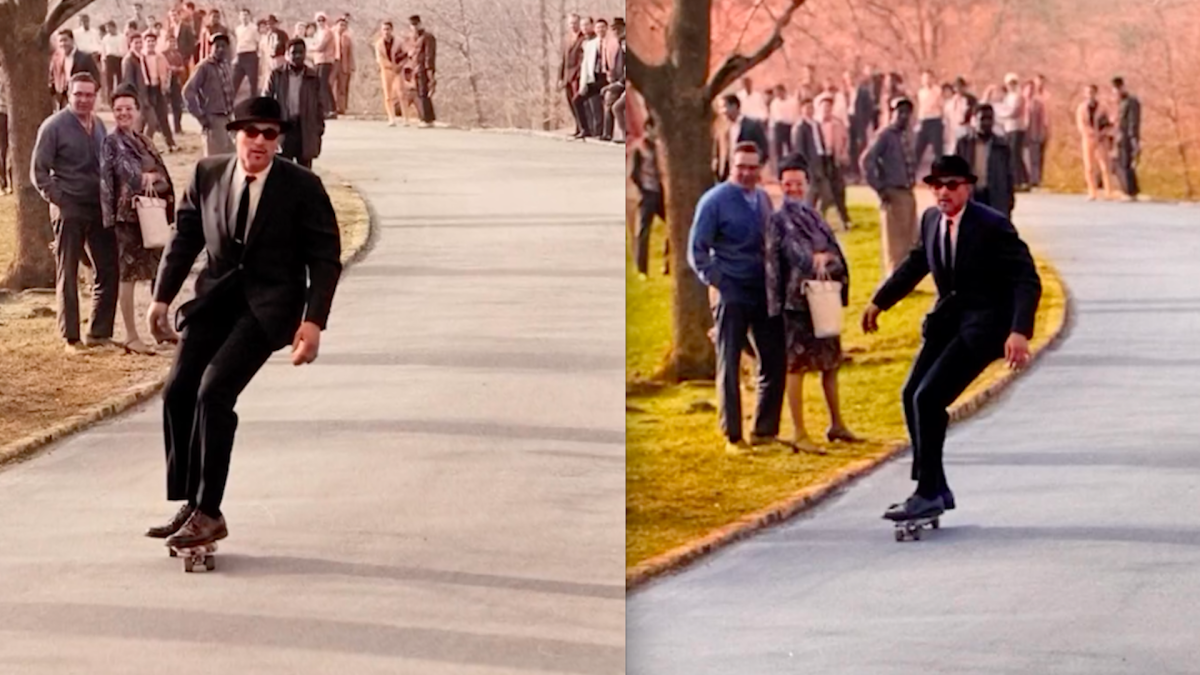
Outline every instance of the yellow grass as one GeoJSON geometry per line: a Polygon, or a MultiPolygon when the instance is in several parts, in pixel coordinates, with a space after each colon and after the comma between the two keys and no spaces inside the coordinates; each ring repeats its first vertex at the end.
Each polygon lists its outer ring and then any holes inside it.
{"type": "MultiPolygon", "coordinates": [[[[932,283],[927,280],[913,295],[882,316],[880,333],[864,336],[856,322],[880,280],[878,211],[871,203],[861,200],[851,205],[851,216],[858,228],[840,237],[852,271],[851,299],[843,345],[852,361],[839,372],[843,414],[850,428],[867,442],[854,445],[821,443],[830,454],[823,456],[774,451],[742,456],[727,456],[717,424],[713,383],[688,383],[649,391],[644,386],[632,386],[627,397],[627,565],[631,567],[648,558],[689,541],[804,488],[827,481],[854,461],[882,456],[890,447],[907,440],[899,394],[919,341],[919,322],[934,298],[932,283]]],[[[639,380],[652,371],[669,345],[669,315],[671,280],[655,274],[647,282],[638,281],[631,259],[627,264],[627,379],[639,380]]],[[[1064,291],[1052,269],[1039,259],[1044,288],[1033,346],[1040,348],[1063,318],[1064,291]]],[[[805,387],[805,421],[809,437],[823,439],[829,420],[816,375],[809,375],[805,387]]],[[[755,404],[751,378],[743,376],[743,407],[748,431],[755,404]]],[[[1003,364],[994,364],[967,393],[979,390],[1003,374],[1003,364]]],[[[661,230],[656,232],[651,271],[661,270],[661,230]]],[[[791,436],[791,422],[785,411],[781,436],[791,436]]]]}

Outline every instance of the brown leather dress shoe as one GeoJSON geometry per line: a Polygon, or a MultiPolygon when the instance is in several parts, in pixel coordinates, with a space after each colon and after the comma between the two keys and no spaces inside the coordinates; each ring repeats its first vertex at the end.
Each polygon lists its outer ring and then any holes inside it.
{"type": "Polygon", "coordinates": [[[166,523],[162,525],[149,528],[144,535],[153,538],[167,538],[179,531],[193,514],[194,507],[185,502],[176,514],[166,523]]]}
{"type": "Polygon", "coordinates": [[[166,544],[173,548],[188,548],[199,547],[225,538],[229,535],[223,516],[215,519],[197,509],[183,526],[178,533],[167,539],[166,544]]]}

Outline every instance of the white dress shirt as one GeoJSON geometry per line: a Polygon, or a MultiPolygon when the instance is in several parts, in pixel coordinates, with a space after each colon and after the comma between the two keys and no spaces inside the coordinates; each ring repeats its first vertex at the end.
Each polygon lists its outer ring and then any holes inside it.
{"type": "Polygon", "coordinates": [[[766,121],[769,116],[769,112],[768,107],[762,92],[754,92],[748,93],[741,89],[737,94],[741,104],[741,113],[745,116],[752,119],[760,121],[766,121]]]}
{"type": "Polygon", "coordinates": [[[102,48],[100,35],[98,29],[94,27],[86,30],[81,27],[72,31],[75,38],[75,42],[78,49],[85,53],[92,54],[100,53],[102,48]]]}
{"type": "Polygon", "coordinates": [[[800,108],[798,99],[793,94],[783,98],[778,98],[773,99],[770,105],[770,115],[772,123],[778,123],[794,125],[799,117],[800,108]]]}
{"type": "Polygon", "coordinates": [[[601,44],[598,36],[590,39],[585,40],[582,46],[582,63],[580,75],[580,85],[582,89],[596,82],[595,72],[598,62],[601,56],[601,44]]]}
{"type": "MultiPolygon", "coordinates": [[[[237,212],[245,185],[247,174],[239,160],[235,159],[236,166],[232,181],[230,192],[229,214],[230,232],[236,232],[236,220],[237,212]]],[[[251,226],[254,220],[258,204],[260,200],[265,182],[273,165],[273,160],[265,170],[252,175],[256,178],[250,185],[250,199],[244,236],[248,239],[251,226]]]]}
{"type": "Polygon", "coordinates": [[[259,36],[257,26],[252,24],[248,25],[240,25],[235,28],[236,42],[236,49],[237,53],[257,53],[259,44],[259,36]]]}
{"type": "Polygon", "coordinates": [[[104,56],[111,56],[123,58],[127,52],[127,42],[123,35],[114,34],[104,36],[102,41],[104,56]]]}

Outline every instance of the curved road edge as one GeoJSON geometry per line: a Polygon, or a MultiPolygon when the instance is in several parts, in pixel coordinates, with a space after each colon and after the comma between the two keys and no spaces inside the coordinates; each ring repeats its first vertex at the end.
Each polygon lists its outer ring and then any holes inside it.
{"type": "MultiPolygon", "coordinates": [[[[746,515],[701,537],[646,560],[626,571],[626,593],[630,593],[662,576],[679,571],[706,556],[769,527],[776,525],[815,508],[843,489],[887,463],[907,453],[912,447],[907,443],[897,443],[879,457],[852,463],[824,482],[804,488],[764,508],[746,515]]],[[[952,426],[969,419],[997,400],[1015,382],[1033,369],[1045,353],[1056,349],[1069,335],[1074,319],[1074,302],[1069,288],[1053,265],[1042,258],[1049,280],[1061,289],[1064,307],[1061,318],[1044,345],[1032,351],[1029,367],[1019,371],[1009,371],[974,395],[952,407],[949,414],[952,426]]]]}
{"type": "MultiPolygon", "coordinates": [[[[154,398],[160,391],[165,382],[166,374],[153,380],[137,385],[122,393],[114,396],[43,431],[33,433],[10,443],[0,445],[0,469],[19,462],[29,460],[58,441],[83,431],[99,423],[116,417],[154,398]]],[[[365,258],[378,240],[378,215],[371,201],[354,185],[333,172],[325,172],[321,179],[325,183],[336,181],[349,188],[362,204],[367,216],[367,232],[361,243],[343,252],[343,270],[348,269],[365,258]]]]}

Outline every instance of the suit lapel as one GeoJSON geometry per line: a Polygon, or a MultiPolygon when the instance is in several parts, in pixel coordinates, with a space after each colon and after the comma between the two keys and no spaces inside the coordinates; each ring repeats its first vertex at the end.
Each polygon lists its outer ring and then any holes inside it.
{"type": "MultiPolygon", "coordinates": [[[[256,210],[247,235],[245,249],[249,250],[257,239],[259,234],[265,225],[264,220],[264,213],[272,209],[275,202],[278,198],[278,194],[282,180],[279,176],[282,170],[282,166],[272,166],[265,180],[256,210]]],[[[273,161],[277,164],[287,161],[278,157],[273,161]]]]}
{"type": "MultiPolygon", "coordinates": [[[[925,226],[926,238],[926,249],[931,260],[930,266],[933,271],[935,282],[940,294],[941,289],[947,287],[946,271],[943,261],[941,236],[939,236],[940,224],[940,211],[935,211],[932,221],[925,226]]],[[[924,219],[930,220],[929,214],[924,219]]]]}
{"type": "Polygon", "coordinates": [[[233,239],[233,232],[229,217],[230,196],[232,191],[232,182],[236,166],[237,159],[234,155],[228,160],[216,189],[216,202],[218,230],[223,239],[233,239]]]}

